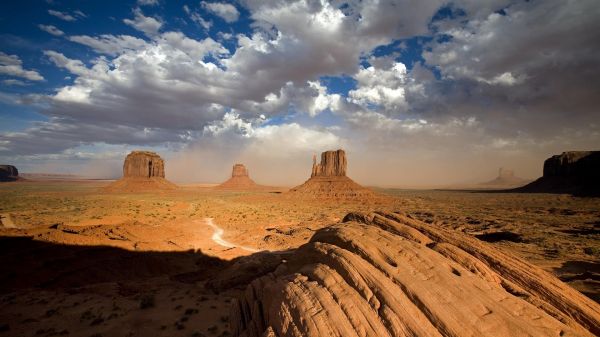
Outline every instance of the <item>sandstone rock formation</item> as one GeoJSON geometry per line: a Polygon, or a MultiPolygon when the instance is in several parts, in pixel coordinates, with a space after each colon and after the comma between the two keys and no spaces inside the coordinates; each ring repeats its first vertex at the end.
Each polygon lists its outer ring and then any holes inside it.
{"type": "Polygon", "coordinates": [[[510,169],[500,168],[499,170],[498,177],[490,181],[484,183],[478,184],[483,188],[505,188],[521,186],[527,183],[528,181],[519,177],[515,176],[514,171],[510,169]]]}
{"type": "Polygon", "coordinates": [[[256,337],[263,336],[524,336],[590,336],[600,334],[600,305],[578,292],[550,274],[533,265],[466,234],[445,229],[419,221],[400,213],[377,212],[368,214],[351,213],[346,216],[343,223],[322,229],[272,272],[253,280],[240,298],[232,303],[230,323],[234,336],[256,337]]]}
{"type": "Polygon", "coordinates": [[[0,182],[5,182],[18,180],[20,179],[19,174],[19,173],[16,167],[12,165],[0,165],[0,182]]]}
{"type": "Polygon", "coordinates": [[[600,196],[600,151],[569,151],[561,154],[552,156],[544,162],[543,172],[543,176],[535,181],[521,188],[513,190],[517,192],[567,193],[584,196],[600,196]]]}
{"type": "Polygon", "coordinates": [[[148,151],[132,151],[125,159],[123,167],[123,177],[119,180],[109,185],[106,189],[110,191],[126,191],[161,190],[168,190],[178,188],[174,184],[165,179],[164,160],[156,153],[148,151]]]}
{"type": "Polygon", "coordinates": [[[328,198],[345,198],[368,197],[373,195],[373,192],[361,186],[346,176],[347,168],[347,162],[344,150],[340,149],[336,151],[326,151],[321,154],[321,162],[316,164],[316,156],[313,156],[313,164],[311,176],[305,183],[290,190],[290,193],[295,196],[304,196],[328,198]]]}
{"type": "Polygon", "coordinates": [[[231,178],[226,181],[218,186],[216,188],[223,189],[251,189],[260,187],[249,177],[249,172],[243,164],[236,164],[233,166],[231,178]]]}

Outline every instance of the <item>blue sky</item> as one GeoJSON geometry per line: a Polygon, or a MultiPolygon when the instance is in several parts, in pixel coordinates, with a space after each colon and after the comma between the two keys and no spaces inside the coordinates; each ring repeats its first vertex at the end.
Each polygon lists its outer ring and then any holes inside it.
{"type": "Polygon", "coordinates": [[[159,151],[168,161],[167,175],[183,181],[213,181],[225,176],[232,162],[245,161],[264,183],[284,184],[304,179],[304,163],[313,153],[343,146],[356,162],[349,170],[363,183],[390,186],[424,186],[482,179],[494,174],[499,166],[513,167],[524,177],[536,177],[544,157],[566,150],[589,149],[599,142],[598,55],[598,6],[591,0],[567,3],[560,1],[461,0],[393,1],[252,1],[52,1],[0,2],[0,161],[18,165],[23,172],[49,171],[108,177],[118,177],[123,156],[130,150],[141,148],[159,151]]]}

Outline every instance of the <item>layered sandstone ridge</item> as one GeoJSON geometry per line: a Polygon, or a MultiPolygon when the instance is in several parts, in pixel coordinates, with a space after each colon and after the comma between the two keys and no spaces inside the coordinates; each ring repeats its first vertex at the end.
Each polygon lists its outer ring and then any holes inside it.
{"type": "Polygon", "coordinates": [[[600,306],[548,273],[535,266],[465,234],[440,228],[414,219],[404,214],[378,212],[369,214],[350,213],[346,216],[343,223],[319,230],[308,243],[302,246],[273,272],[252,281],[241,298],[233,302],[230,322],[234,336],[256,337],[263,336],[542,336],[592,336],[600,333],[600,306]]]}
{"type": "Polygon", "coordinates": [[[20,179],[18,170],[15,166],[11,165],[0,165],[0,182],[5,182],[18,180],[20,179]]]}
{"type": "Polygon", "coordinates": [[[255,183],[249,176],[249,172],[247,168],[242,164],[237,163],[233,166],[231,178],[226,181],[218,186],[216,188],[223,189],[229,189],[238,190],[259,188],[260,186],[255,183]]]}
{"type": "Polygon", "coordinates": [[[313,156],[313,163],[311,177],[303,184],[295,187],[290,190],[291,195],[295,196],[305,196],[321,198],[357,198],[374,196],[373,192],[356,183],[346,175],[347,169],[347,163],[345,151],[340,149],[335,151],[327,151],[322,153],[320,163],[316,164],[316,156],[313,156]]]}
{"type": "Polygon", "coordinates": [[[586,196],[600,196],[600,151],[568,151],[559,155],[555,155],[545,160],[543,168],[543,176],[535,181],[517,190],[519,192],[563,193],[586,196]]]}
{"type": "Polygon", "coordinates": [[[110,191],[127,191],[131,192],[140,191],[163,190],[170,190],[178,188],[174,184],[165,179],[165,164],[163,159],[156,153],[148,151],[133,151],[126,156],[123,166],[123,177],[105,188],[110,191]]]}

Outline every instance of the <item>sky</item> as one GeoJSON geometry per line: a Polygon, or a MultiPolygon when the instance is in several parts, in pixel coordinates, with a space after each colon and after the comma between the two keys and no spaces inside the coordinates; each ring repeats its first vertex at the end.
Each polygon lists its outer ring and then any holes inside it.
{"type": "Polygon", "coordinates": [[[391,187],[432,187],[492,180],[500,167],[511,168],[522,178],[540,177],[544,158],[570,150],[597,150],[600,145],[600,9],[597,0],[422,0],[320,1],[304,0],[174,1],[160,0],[100,1],[0,1],[0,163],[17,165],[21,172],[67,173],[99,178],[119,178],[126,153],[139,149],[157,151],[166,161],[166,176],[176,182],[220,182],[229,177],[233,163],[245,163],[253,179],[262,184],[290,186],[303,182],[310,174],[313,154],[340,148],[347,150],[349,176],[363,185],[391,187]]]}

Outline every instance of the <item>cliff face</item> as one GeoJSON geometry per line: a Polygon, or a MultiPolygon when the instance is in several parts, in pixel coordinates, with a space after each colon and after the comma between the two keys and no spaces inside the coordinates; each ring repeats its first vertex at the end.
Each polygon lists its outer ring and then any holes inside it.
{"type": "Polygon", "coordinates": [[[318,165],[316,162],[316,156],[313,156],[313,165],[311,177],[320,176],[346,176],[346,170],[347,166],[346,155],[344,150],[340,149],[336,151],[326,151],[321,154],[321,161],[318,165]]]}
{"type": "Polygon", "coordinates": [[[0,181],[14,181],[19,179],[19,175],[18,171],[16,167],[12,165],[0,165],[0,181]]]}
{"type": "Polygon", "coordinates": [[[232,302],[230,321],[233,336],[257,337],[266,336],[457,336],[592,336],[600,333],[600,306],[552,275],[529,263],[470,236],[416,220],[402,213],[377,212],[367,214],[349,213],[343,222],[318,230],[308,243],[302,246],[267,274],[252,281],[240,298],[232,302]]]}
{"type": "Polygon", "coordinates": [[[581,196],[600,196],[600,151],[568,151],[559,155],[555,155],[545,160],[543,168],[543,176],[535,181],[514,191],[519,192],[560,193],[568,193],[581,196]]]}
{"type": "Polygon", "coordinates": [[[347,168],[347,163],[345,151],[340,149],[335,151],[328,151],[321,153],[321,163],[316,163],[316,156],[313,156],[313,164],[310,178],[303,184],[295,187],[290,190],[290,195],[297,197],[324,198],[328,199],[335,198],[366,198],[374,195],[373,192],[361,186],[346,176],[347,168]]]}
{"type": "Polygon", "coordinates": [[[146,177],[144,178],[158,177],[165,178],[164,161],[157,153],[146,151],[134,151],[126,156],[123,168],[123,177],[146,177]]]}

